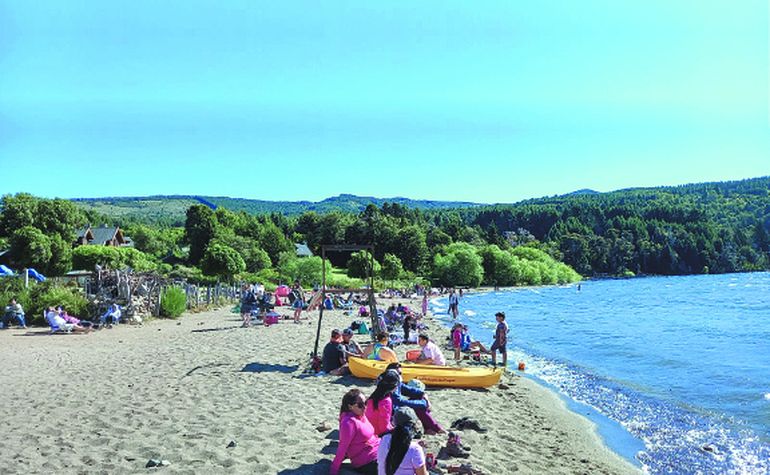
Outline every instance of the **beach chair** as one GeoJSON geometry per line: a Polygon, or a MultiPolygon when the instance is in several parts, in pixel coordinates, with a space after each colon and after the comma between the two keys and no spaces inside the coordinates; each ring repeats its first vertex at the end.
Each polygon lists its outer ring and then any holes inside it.
{"type": "Polygon", "coordinates": [[[67,326],[61,327],[53,321],[48,319],[47,313],[43,310],[43,316],[47,323],[48,323],[50,328],[49,335],[52,335],[57,333],[62,334],[71,334],[72,330],[72,326],[67,326]]]}

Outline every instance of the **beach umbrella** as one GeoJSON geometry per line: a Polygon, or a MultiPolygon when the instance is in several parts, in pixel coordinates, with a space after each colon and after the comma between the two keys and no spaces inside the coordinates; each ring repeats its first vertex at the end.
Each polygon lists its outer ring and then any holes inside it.
{"type": "Polygon", "coordinates": [[[288,296],[290,292],[290,288],[285,285],[281,285],[277,287],[275,291],[275,295],[280,297],[284,297],[288,296]]]}
{"type": "Polygon", "coordinates": [[[46,281],[46,277],[38,272],[34,269],[33,268],[29,268],[28,270],[27,268],[28,276],[31,277],[40,282],[44,282],[46,281]]]}

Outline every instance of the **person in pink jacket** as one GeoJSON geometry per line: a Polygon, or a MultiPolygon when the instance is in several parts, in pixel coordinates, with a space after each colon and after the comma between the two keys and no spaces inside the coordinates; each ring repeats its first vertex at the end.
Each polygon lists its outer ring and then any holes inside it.
{"type": "Polygon", "coordinates": [[[391,418],[393,408],[391,394],[400,383],[398,372],[390,370],[383,373],[380,378],[376,388],[367,401],[366,406],[365,414],[367,418],[373,426],[376,434],[381,437],[385,433],[392,429],[391,418]]]}
{"type": "Polygon", "coordinates": [[[352,389],[343,396],[340,413],[339,434],[339,443],[336,454],[330,469],[330,475],[337,475],[344,460],[349,458],[353,467],[357,472],[372,475],[377,475],[377,453],[380,439],[375,432],[374,428],[365,415],[366,404],[363,395],[359,389],[352,389]]]}

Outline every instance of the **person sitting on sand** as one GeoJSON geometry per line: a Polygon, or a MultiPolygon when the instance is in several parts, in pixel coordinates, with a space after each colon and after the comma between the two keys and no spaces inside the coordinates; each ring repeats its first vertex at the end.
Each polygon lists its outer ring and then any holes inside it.
{"type": "Polygon", "coordinates": [[[347,362],[347,358],[345,350],[342,344],[342,337],[341,332],[337,329],[333,329],[331,333],[331,338],[324,348],[322,358],[322,367],[323,371],[329,374],[337,376],[345,375],[349,372],[347,362]]]}
{"type": "Polygon", "coordinates": [[[349,356],[355,356],[360,357],[363,355],[363,351],[361,347],[353,338],[354,333],[351,328],[346,328],[342,334],[342,343],[344,348],[346,352],[349,356]]]}
{"type": "Polygon", "coordinates": [[[109,306],[105,312],[100,318],[100,323],[103,328],[107,322],[109,318],[112,323],[108,324],[108,328],[112,326],[112,324],[118,324],[120,320],[121,316],[121,312],[119,304],[114,303],[109,306]]]}
{"type": "Polygon", "coordinates": [[[403,383],[402,374],[401,376],[402,366],[400,363],[391,363],[386,367],[386,371],[391,370],[395,370],[399,376],[399,384],[391,394],[391,398],[394,410],[400,407],[408,407],[414,410],[421,422],[424,430],[427,435],[441,434],[446,432],[433,417],[431,410],[431,404],[425,392],[417,388],[403,383]]]}
{"type": "Polygon", "coordinates": [[[354,469],[360,473],[377,475],[377,452],[380,441],[375,432],[374,428],[365,415],[366,404],[363,395],[359,389],[351,389],[343,396],[339,419],[339,442],[335,456],[330,469],[330,475],[337,475],[344,460],[349,458],[354,469]]]}
{"type": "Polygon", "coordinates": [[[375,338],[377,338],[375,342],[367,346],[362,355],[362,358],[390,362],[398,362],[398,358],[395,352],[387,346],[389,339],[388,335],[385,333],[378,333],[375,338]]]}
{"type": "Polygon", "coordinates": [[[498,323],[496,328],[494,341],[490,349],[492,356],[493,367],[494,365],[496,368],[496,352],[499,351],[502,355],[502,362],[503,368],[507,368],[507,336],[509,329],[504,317],[506,317],[504,312],[499,312],[495,314],[495,316],[498,323]]]}
{"type": "Polygon", "coordinates": [[[52,306],[48,307],[45,317],[48,323],[51,327],[53,332],[57,328],[66,332],[83,333],[87,333],[92,329],[69,323],[67,323],[52,306]]]}
{"type": "Polygon", "coordinates": [[[372,424],[377,435],[381,436],[392,429],[391,418],[393,405],[392,404],[391,394],[401,382],[398,373],[393,369],[382,374],[378,380],[376,388],[367,400],[365,413],[368,419],[372,424]]]}
{"type": "Polygon", "coordinates": [[[467,325],[462,325],[461,344],[461,350],[465,352],[477,350],[483,353],[489,353],[489,350],[480,342],[472,339],[467,325]]]}
{"type": "Polygon", "coordinates": [[[431,341],[427,334],[420,334],[418,338],[418,343],[422,348],[421,354],[416,361],[417,364],[421,364],[443,366],[447,365],[444,355],[435,343],[431,341]]]}
{"type": "Polygon", "coordinates": [[[75,317],[68,314],[66,310],[62,306],[58,306],[56,309],[57,312],[62,318],[66,323],[74,324],[74,325],[83,327],[88,328],[93,326],[93,323],[89,321],[81,320],[75,317]]]}
{"type": "Polygon", "coordinates": [[[17,302],[15,298],[11,298],[9,304],[5,308],[5,312],[3,316],[2,323],[2,328],[8,328],[10,323],[11,318],[17,321],[19,328],[26,329],[25,315],[22,306],[17,302]]]}
{"type": "Polygon", "coordinates": [[[417,417],[412,409],[405,407],[400,407],[393,413],[394,428],[381,439],[377,455],[378,475],[428,475],[425,456],[423,449],[417,442],[413,440],[416,429],[417,417]]]}

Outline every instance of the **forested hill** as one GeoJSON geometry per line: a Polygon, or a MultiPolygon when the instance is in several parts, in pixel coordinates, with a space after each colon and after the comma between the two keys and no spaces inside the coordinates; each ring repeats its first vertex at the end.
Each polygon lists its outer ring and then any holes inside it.
{"type": "Polygon", "coordinates": [[[305,201],[271,201],[236,198],[186,195],[131,197],[81,198],[71,200],[83,209],[114,218],[132,221],[159,224],[180,225],[184,223],[186,210],[192,205],[202,203],[213,208],[222,207],[232,211],[242,211],[252,214],[263,214],[278,213],[292,217],[310,211],[321,213],[336,211],[358,213],[371,204],[380,207],[385,203],[396,203],[405,207],[424,210],[473,207],[482,206],[476,203],[453,201],[415,200],[401,197],[387,198],[366,197],[344,194],[317,202],[305,201]]]}
{"type": "Polygon", "coordinates": [[[514,205],[501,205],[458,211],[464,223],[483,231],[488,241],[499,241],[503,236],[515,240],[535,239],[548,245],[552,253],[584,275],[657,274],[718,273],[769,269],[770,265],[770,176],[739,181],[696,184],[668,187],[629,189],[606,193],[583,193],[525,201],[514,205]]]}

